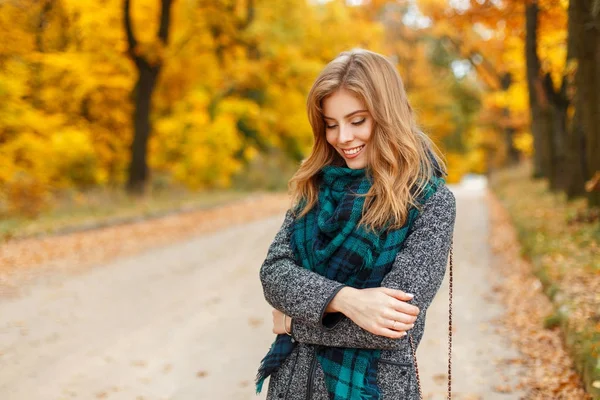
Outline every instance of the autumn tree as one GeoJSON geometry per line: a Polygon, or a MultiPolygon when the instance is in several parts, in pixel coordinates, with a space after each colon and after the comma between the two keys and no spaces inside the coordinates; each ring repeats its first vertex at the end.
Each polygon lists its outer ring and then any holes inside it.
{"type": "Polygon", "coordinates": [[[29,198],[42,202],[56,190],[71,189],[76,191],[91,187],[127,188],[140,193],[148,182],[162,188],[180,184],[192,189],[229,188],[235,176],[238,183],[254,160],[267,160],[275,154],[294,167],[311,149],[313,138],[306,114],[306,96],[319,70],[341,52],[358,46],[390,56],[407,85],[408,95],[424,128],[443,147],[452,148],[449,158],[454,179],[482,162],[466,162],[459,152],[469,149],[473,141],[462,141],[463,130],[483,136],[473,121],[477,93],[473,79],[457,80],[448,68],[436,64],[438,42],[431,29],[406,22],[413,17],[414,7],[393,7],[385,0],[365,2],[359,5],[340,0],[314,2],[303,0],[232,0],[165,2],[154,0],[104,0],[34,0],[20,2],[0,2],[0,29],[5,39],[0,49],[0,150],[4,166],[0,171],[0,209],[5,203],[22,204],[21,209],[37,210],[22,199],[29,198]]]}
{"type": "Polygon", "coordinates": [[[127,187],[129,191],[138,193],[143,192],[145,184],[148,178],[148,170],[147,157],[148,141],[151,131],[150,117],[153,93],[164,61],[164,48],[168,43],[172,0],[161,0],[160,24],[156,36],[156,41],[145,45],[139,43],[135,35],[132,24],[130,6],[130,0],[124,0],[123,7],[123,16],[128,45],[128,53],[135,65],[138,72],[138,77],[132,94],[135,104],[133,120],[134,128],[134,135],[131,147],[131,157],[127,187]]]}
{"type": "MultiPolygon", "coordinates": [[[[572,53],[569,58],[569,74],[573,74],[573,84],[571,88],[574,103],[570,137],[570,144],[575,153],[572,158],[574,170],[571,175],[573,180],[580,183],[583,174],[583,180],[589,181],[600,172],[600,113],[599,109],[600,99],[600,0],[571,0],[569,6],[569,24],[570,46],[572,53]]],[[[591,205],[600,206],[600,192],[592,189],[587,195],[591,205]]],[[[576,190],[570,187],[570,191],[576,190]]]]}

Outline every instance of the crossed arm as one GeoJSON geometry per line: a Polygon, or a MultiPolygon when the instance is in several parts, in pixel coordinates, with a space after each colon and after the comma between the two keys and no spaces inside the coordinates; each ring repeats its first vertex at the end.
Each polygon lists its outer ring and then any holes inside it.
{"type": "MultiPolygon", "coordinates": [[[[260,269],[260,277],[265,298],[270,305],[292,318],[292,335],[296,341],[338,347],[393,349],[403,346],[402,339],[394,339],[374,334],[362,328],[342,313],[325,313],[327,306],[336,295],[345,285],[305,269],[296,261],[291,245],[290,236],[293,217],[288,209],[283,223],[268,251],[267,256],[260,269]]],[[[424,318],[426,311],[440,287],[444,277],[453,233],[456,214],[455,195],[443,184],[425,203],[422,212],[414,222],[401,250],[397,255],[391,270],[383,279],[381,286],[404,291],[416,295],[410,303],[421,309],[414,327],[419,323],[419,319],[424,318]]]]}

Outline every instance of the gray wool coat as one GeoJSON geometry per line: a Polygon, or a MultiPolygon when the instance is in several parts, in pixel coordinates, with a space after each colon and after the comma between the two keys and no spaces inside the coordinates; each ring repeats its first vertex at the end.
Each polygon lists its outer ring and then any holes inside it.
{"type": "MultiPolygon", "coordinates": [[[[418,400],[419,396],[410,343],[407,335],[397,340],[373,334],[365,330],[341,313],[324,313],[328,304],[344,285],[303,268],[295,259],[290,240],[290,228],[293,222],[293,217],[288,209],[282,225],[269,248],[259,273],[266,301],[273,307],[292,317],[292,337],[298,344],[279,369],[270,375],[266,400],[328,400],[323,371],[315,355],[315,349],[319,346],[333,346],[359,348],[382,349],[378,369],[377,382],[382,395],[380,400],[418,400]]],[[[385,277],[380,286],[406,291],[415,295],[410,304],[416,305],[420,310],[411,332],[416,351],[423,335],[426,313],[444,278],[452,239],[456,214],[455,197],[444,183],[425,203],[423,210],[413,223],[389,273],[385,277]]]]}

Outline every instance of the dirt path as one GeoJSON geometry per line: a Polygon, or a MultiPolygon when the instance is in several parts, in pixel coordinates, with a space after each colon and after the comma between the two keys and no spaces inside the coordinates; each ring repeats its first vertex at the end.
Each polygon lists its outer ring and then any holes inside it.
{"type": "MultiPolygon", "coordinates": [[[[510,390],[517,382],[517,377],[523,372],[513,361],[519,357],[518,352],[510,345],[510,341],[495,332],[495,320],[503,316],[505,309],[495,295],[495,287],[500,284],[501,278],[494,267],[494,257],[488,243],[490,224],[485,182],[476,181],[462,185],[450,186],[457,200],[457,215],[454,233],[453,257],[452,336],[452,395],[455,400],[510,400],[523,398],[523,392],[510,390]]],[[[417,352],[417,357],[425,399],[446,399],[447,391],[448,344],[448,309],[449,265],[444,281],[428,311],[424,336],[417,352]]]]}
{"type": "Polygon", "coordinates": [[[61,279],[30,287],[24,297],[0,302],[0,398],[7,400],[102,399],[253,399],[251,382],[257,361],[270,344],[269,326],[270,309],[261,297],[258,269],[279,216],[231,228],[111,263],[65,280],[61,279]]]}
{"type": "MultiPolygon", "coordinates": [[[[44,280],[28,286],[18,297],[0,299],[0,398],[5,400],[112,399],[242,400],[265,399],[266,389],[261,396],[255,396],[253,381],[259,362],[272,342],[270,306],[263,300],[258,271],[272,238],[282,222],[283,213],[119,259],[74,275],[50,275],[44,280]]],[[[519,399],[517,393],[503,394],[492,389],[503,382],[497,374],[495,360],[515,357],[506,340],[490,330],[491,320],[503,311],[492,295],[495,278],[490,267],[490,253],[487,242],[488,218],[483,188],[451,187],[459,201],[454,243],[453,356],[453,399],[519,399]]],[[[425,335],[417,355],[426,399],[444,399],[446,393],[448,293],[446,280],[428,313],[425,335]]]]}

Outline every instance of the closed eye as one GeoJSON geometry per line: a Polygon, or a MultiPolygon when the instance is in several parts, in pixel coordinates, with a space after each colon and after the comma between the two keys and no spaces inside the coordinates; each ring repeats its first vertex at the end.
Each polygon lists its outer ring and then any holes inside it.
{"type": "MultiPolygon", "coordinates": [[[[365,122],[366,118],[363,118],[362,120],[354,122],[352,122],[353,125],[358,126],[365,122]]],[[[336,125],[326,125],[327,130],[328,129],[332,129],[338,126],[336,125]]]]}

